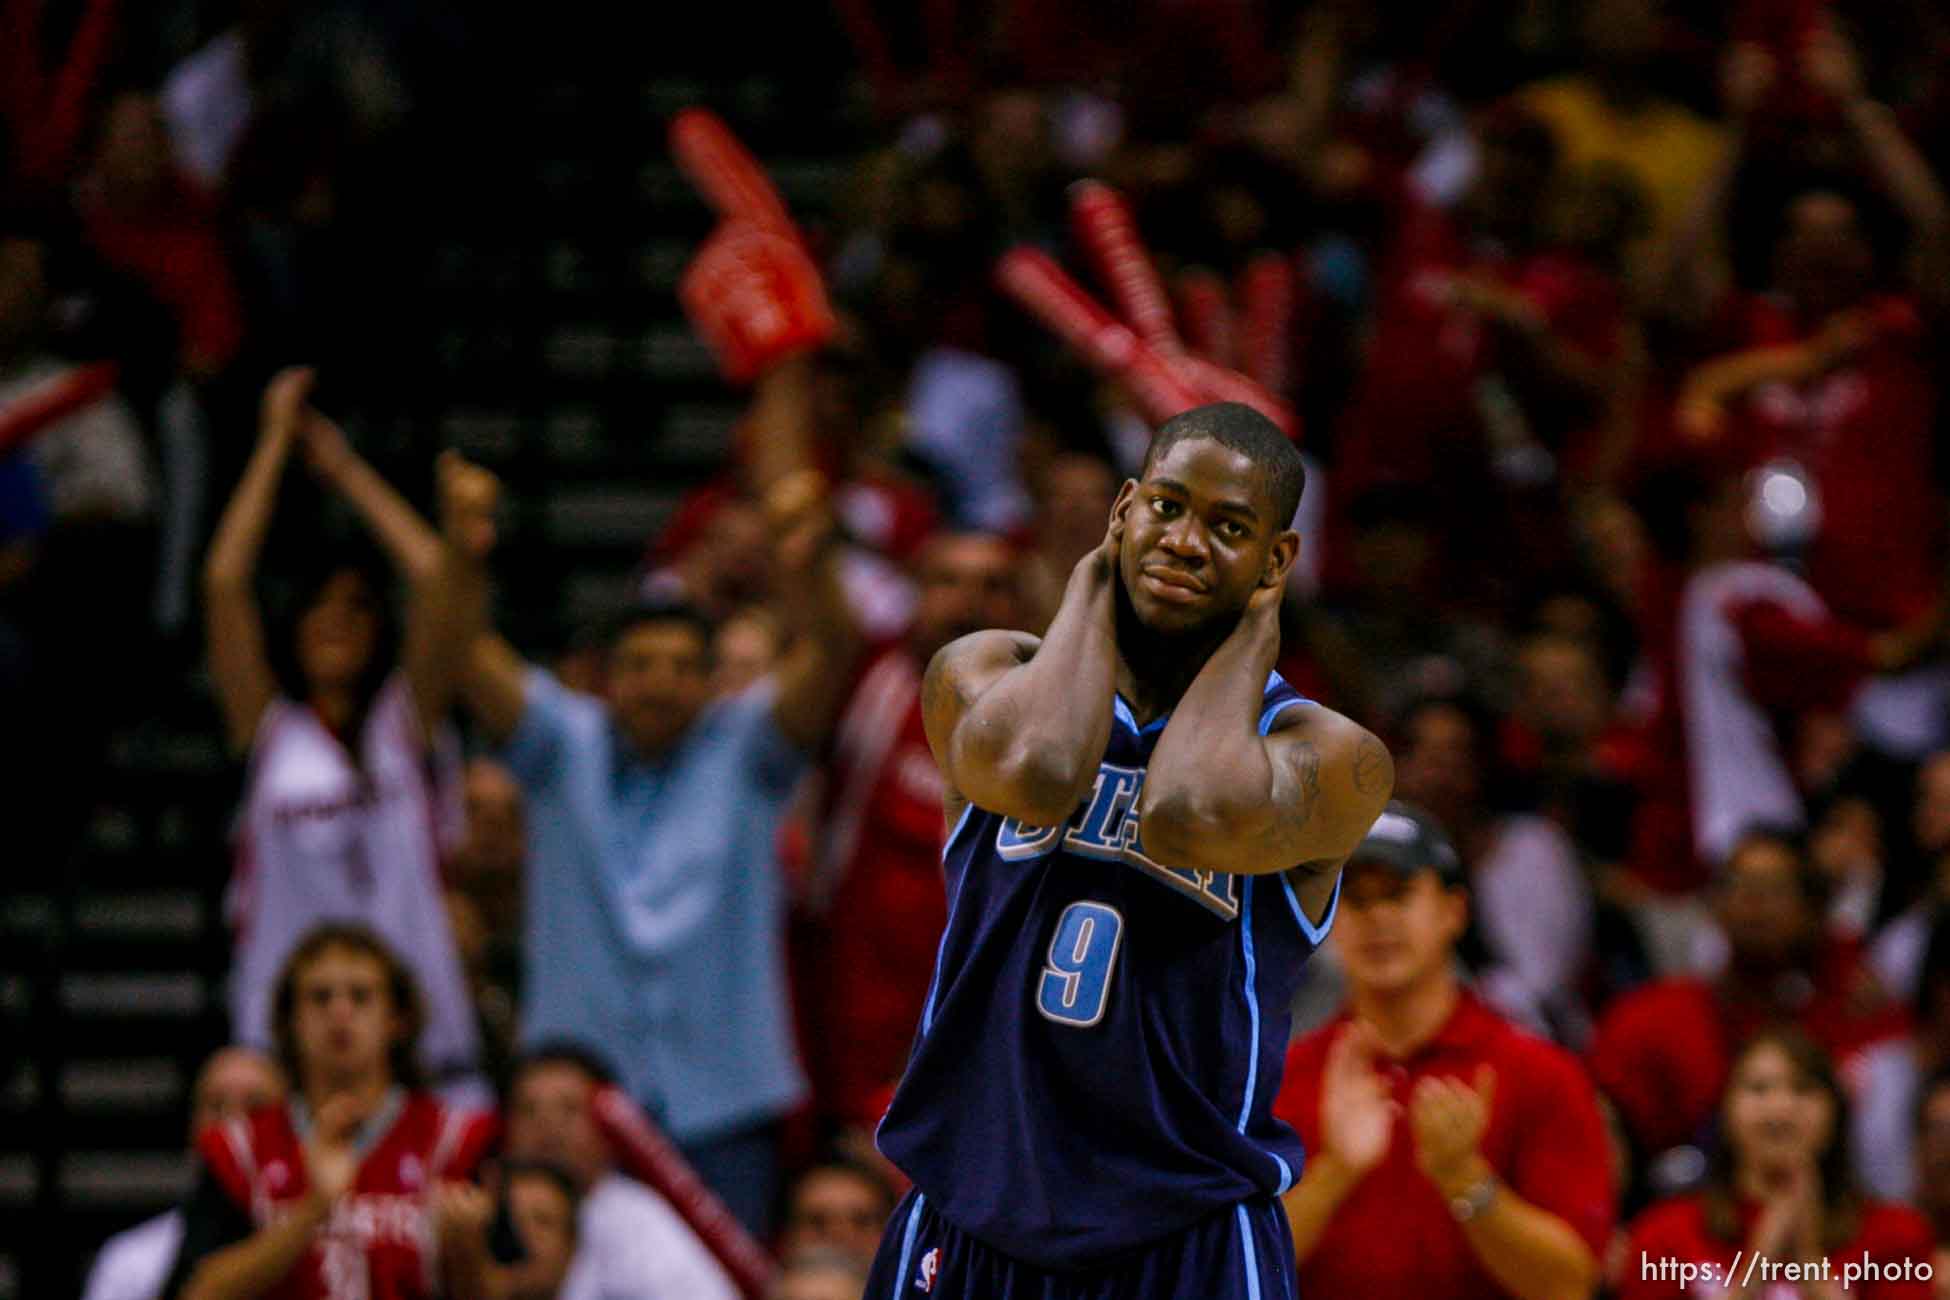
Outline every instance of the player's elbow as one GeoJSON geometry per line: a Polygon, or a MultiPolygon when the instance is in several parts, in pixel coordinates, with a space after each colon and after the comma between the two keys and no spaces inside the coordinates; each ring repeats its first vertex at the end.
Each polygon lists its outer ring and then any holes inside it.
{"type": "Polygon", "coordinates": [[[1269,807],[1262,801],[1256,805],[1225,797],[1221,792],[1183,789],[1163,790],[1154,796],[1148,784],[1140,803],[1138,839],[1148,857],[1167,866],[1231,873],[1242,870],[1241,845],[1254,843],[1270,829],[1269,807]]]}
{"type": "Polygon", "coordinates": [[[1016,819],[1028,826],[1054,826],[1066,822],[1083,798],[1096,771],[1055,747],[1018,743],[992,756],[989,760],[956,765],[958,772],[980,772],[979,776],[959,782],[976,803],[1016,819]]]}

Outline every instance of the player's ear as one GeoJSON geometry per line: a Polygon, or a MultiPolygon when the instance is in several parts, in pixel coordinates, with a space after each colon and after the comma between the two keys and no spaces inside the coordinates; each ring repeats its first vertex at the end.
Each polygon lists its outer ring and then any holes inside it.
{"type": "Polygon", "coordinates": [[[1136,479],[1126,479],[1119,491],[1111,510],[1109,523],[1121,526],[1127,522],[1127,516],[1139,485],[1136,479]]]}
{"type": "Polygon", "coordinates": [[[1283,586],[1290,571],[1297,558],[1300,545],[1299,534],[1289,529],[1282,532],[1274,541],[1269,550],[1259,585],[1263,587],[1283,586]]]}

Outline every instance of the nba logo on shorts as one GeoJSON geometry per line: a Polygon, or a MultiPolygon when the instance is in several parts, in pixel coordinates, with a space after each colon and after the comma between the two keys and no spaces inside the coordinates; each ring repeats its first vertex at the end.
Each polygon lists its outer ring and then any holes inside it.
{"type": "Polygon", "coordinates": [[[940,1252],[938,1247],[930,1249],[921,1259],[919,1267],[919,1276],[914,1283],[915,1287],[925,1293],[931,1293],[938,1273],[940,1252]]]}

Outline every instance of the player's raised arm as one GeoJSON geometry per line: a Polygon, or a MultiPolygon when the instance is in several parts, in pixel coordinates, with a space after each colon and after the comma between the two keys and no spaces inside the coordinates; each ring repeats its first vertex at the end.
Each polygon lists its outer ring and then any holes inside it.
{"type": "Polygon", "coordinates": [[[924,719],[931,748],[950,788],[950,805],[962,799],[1037,827],[1063,823],[1089,791],[1110,736],[1115,691],[1114,570],[1121,527],[1114,523],[1104,542],[1075,565],[1056,614],[1042,639],[995,630],[966,636],[940,650],[929,665],[923,689],[924,719]]]}
{"type": "Polygon", "coordinates": [[[309,368],[293,367],[280,372],[268,386],[262,402],[258,440],[247,467],[220,520],[204,563],[205,620],[210,669],[232,749],[248,749],[261,717],[278,690],[267,652],[261,616],[252,589],[258,558],[273,515],[282,475],[296,441],[314,374],[309,368]]]}
{"type": "Polygon", "coordinates": [[[1321,708],[1290,709],[1278,716],[1269,735],[1259,733],[1264,688],[1279,650],[1278,611],[1286,567],[1283,563],[1254,593],[1238,626],[1210,657],[1176,707],[1152,755],[1139,802],[1139,838],[1149,855],[1165,865],[1238,874],[1265,874],[1316,861],[1338,862],[1354,849],[1385,806],[1393,785],[1392,761],[1377,738],[1340,715],[1321,708]]]}

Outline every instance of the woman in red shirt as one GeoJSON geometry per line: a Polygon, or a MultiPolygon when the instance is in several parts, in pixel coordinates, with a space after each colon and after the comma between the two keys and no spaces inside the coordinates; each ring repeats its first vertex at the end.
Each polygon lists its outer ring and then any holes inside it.
{"type": "Polygon", "coordinates": [[[1737,1055],[1721,1105],[1721,1138],[1707,1181],[1699,1192],[1657,1203],[1631,1224],[1624,1251],[1614,1261],[1614,1285],[1620,1300],[1666,1297],[1832,1298],[1849,1297],[1930,1297],[1932,1234],[1923,1218],[1904,1206],[1865,1200],[1847,1172],[1845,1101],[1831,1063],[1820,1047],[1794,1027],[1763,1029],[1748,1040],[1737,1055]]]}

